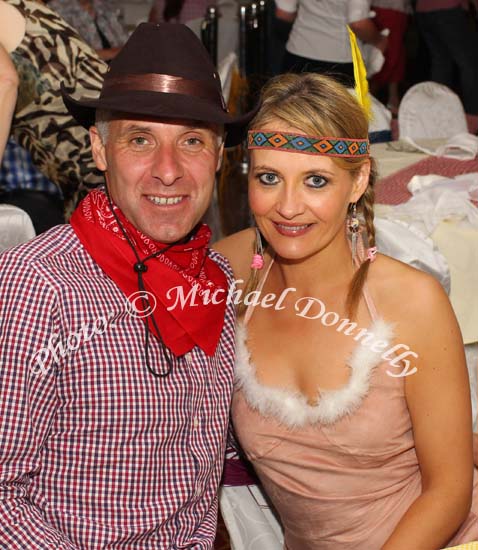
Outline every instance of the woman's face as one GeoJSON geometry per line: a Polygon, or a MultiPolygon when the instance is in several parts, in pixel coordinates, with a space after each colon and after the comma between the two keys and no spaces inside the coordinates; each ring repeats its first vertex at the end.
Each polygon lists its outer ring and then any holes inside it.
{"type": "MultiPolygon", "coordinates": [[[[251,209],[261,232],[277,254],[284,259],[295,260],[307,258],[333,244],[339,239],[345,239],[344,226],[349,204],[357,201],[367,186],[370,168],[369,162],[363,165],[358,176],[354,179],[348,171],[341,168],[328,156],[262,149],[251,150],[249,178],[249,200],[251,209]]],[[[286,133],[304,133],[297,129],[288,127],[282,123],[271,124],[262,130],[276,130],[286,133]]]]}

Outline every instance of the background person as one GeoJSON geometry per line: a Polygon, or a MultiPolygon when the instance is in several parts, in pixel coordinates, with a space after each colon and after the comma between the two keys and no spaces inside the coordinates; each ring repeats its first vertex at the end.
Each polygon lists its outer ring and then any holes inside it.
{"type": "Polygon", "coordinates": [[[236,375],[231,418],[239,441],[281,518],[288,550],[363,548],[393,550],[405,548],[436,549],[478,539],[477,498],[478,486],[474,481],[470,390],[460,330],[446,294],[434,277],[376,252],[373,217],[375,171],[368,147],[368,120],[361,107],[340,84],[320,74],[279,75],[264,88],[260,111],[251,123],[248,141],[250,152],[249,201],[261,238],[250,228],[218,242],[217,249],[229,257],[236,278],[249,282],[241,290],[259,289],[261,297],[278,296],[289,289],[281,308],[251,304],[241,310],[237,332],[236,375]],[[324,309],[313,302],[308,297],[323,300],[324,309]],[[260,240],[268,246],[262,256],[260,240]],[[393,354],[383,353],[398,345],[393,354]]]}
{"type": "MultiPolygon", "coordinates": [[[[16,143],[28,152],[35,167],[41,171],[45,177],[59,188],[63,197],[65,214],[68,218],[74,208],[81,193],[102,183],[103,178],[94,163],[87,131],[78,124],[65,109],[58,84],[62,81],[68,90],[81,89],[86,95],[95,95],[101,88],[102,75],[106,72],[107,66],[64,20],[49,8],[39,3],[28,0],[0,0],[0,159],[2,158],[6,142],[11,135],[16,143]]],[[[36,202],[27,198],[24,202],[36,202]]]]}
{"type": "Polygon", "coordinates": [[[216,3],[209,0],[154,0],[149,13],[149,21],[154,23],[165,22],[187,23],[194,20],[205,17],[207,7],[216,3]]]}
{"type": "Polygon", "coordinates": [[[381,35],[374,23],[369,19],[369,2],[365,0],[306,0],[277,0],[276,5],[276,18],[293,24],[289,35],[283,60],[282,72],[316,72],[333,76],[346,86],[354,87],[354,77],[349,35],[347,28],[348,23],[359,39],[366,43],[371,43],[383,52],[387,44],[387,37],[381,35]]]}
{"type": "Polygon", "coordinates": [[[50,8],[58,13],[76,30],[86,43],[93,47],[101,59],[109,61],[116,55],[128,38],[128,33],[122,21],[122,15],[117,2],[110,0],[50,0],[48,4],[50,8]]]}
{"type": "Polygon", "coordinates": [[[389,31],[387,47],[384,53],[385,61],[380,71],[373,75],[371,82],[372,93],[376,95],[385,88],[387,107],[397,116],[401,97],[400,85],[405,78],[406,62],[405,34],[407,30],[411,8],[410,0],[372,0],[372,8],[375,13],[374,22],[379,30],[388,29],[389,31]]]}
{"type": "Polygon", "coordinates": [[[464,6],[470,3],[465,0],[417,0],[415,7],[415,15],[418,29],[428,50],[430,58],[430,80],[446,85],[455,90],[456,80],[459,87],[459,94],[462,101],[466,115],[469,132],[474,133],[478,132],[478,96],[475,92],[478,88],[478,35],[471,23],[464,6]],[[457,80],[454,76],[457,71],[457,80]]]}

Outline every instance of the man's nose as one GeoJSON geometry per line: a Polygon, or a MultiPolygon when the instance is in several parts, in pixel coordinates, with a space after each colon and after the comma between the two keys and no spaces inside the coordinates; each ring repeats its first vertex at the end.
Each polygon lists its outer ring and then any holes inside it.
{"type": "Polygon", "coordinates": [[[285,185],[280,192],[276,208],[277,212],[285,219],[292,219],[303,213],[305,209],[302,195],[295,185],[285,185]]]}
{"type": "Polygon", "coordinates": [[[172,185],[184,175],[183,163],[181,158],[181,154],[173,144],[161,144],[155,152],[151,169],[152,177],[158,180],[164,185],[168,186],[172,185]]]}

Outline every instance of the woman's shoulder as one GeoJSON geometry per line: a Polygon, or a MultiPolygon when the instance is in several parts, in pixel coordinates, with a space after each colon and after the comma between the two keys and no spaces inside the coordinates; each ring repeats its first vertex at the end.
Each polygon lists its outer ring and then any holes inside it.
{"type": "Polygon", "coordinates": [[[214,243],[211,247],[212,248],[227,258],[233,270],[236,279],[242,279],[246,280],[249,276],[251,263],[254,252],[256,234],[254,228],[248,228],[224,238],[214,243]]]}
{"type": "Polygon", "coordinates": [[[447,294],[437,279],[431,275],[399,261],[380,254],[369,271],[368,284],[373,301],[380,317],[394,326],[395,342],[404,343],[418,354],[425,365],[433,354],[432,350],[441,348],[444,342],[448,342],[448,347],[458,348],[462,342],[459,325],[447,294]]]}
{"type": "Polygon", "coordinates": [[[370,287],[377,303],[378,309],[387,317],[393,319],[405,317],[419,319],[428,311],[437,311],[451,308],[447,294],[437,279],[430,274],[390,257],[383,255],[378,255],[377,260],[371,267],[368,278],[370,287]]]}

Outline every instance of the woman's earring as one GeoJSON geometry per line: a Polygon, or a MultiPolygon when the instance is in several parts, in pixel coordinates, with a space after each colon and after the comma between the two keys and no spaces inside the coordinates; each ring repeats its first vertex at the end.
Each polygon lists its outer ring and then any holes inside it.
{"type": "Polygon", "coordinates": [[[258,229],[256,227],[256,239],[255,246],[256,250],[253,256],[253,259],[251,264],[251,268],[259,270],[263,268],[264,265],[263,250],[261,235],[258,229]]]}
{"type": "Polygon", "coordinates": [[[357,216],[356,202],[351,205],[347,222],[347,225],[351,240],[351,244],[352,260],[355,265],[357,253],[357,242],[359,234],[360,226],[360,222],[357,216]]]}

